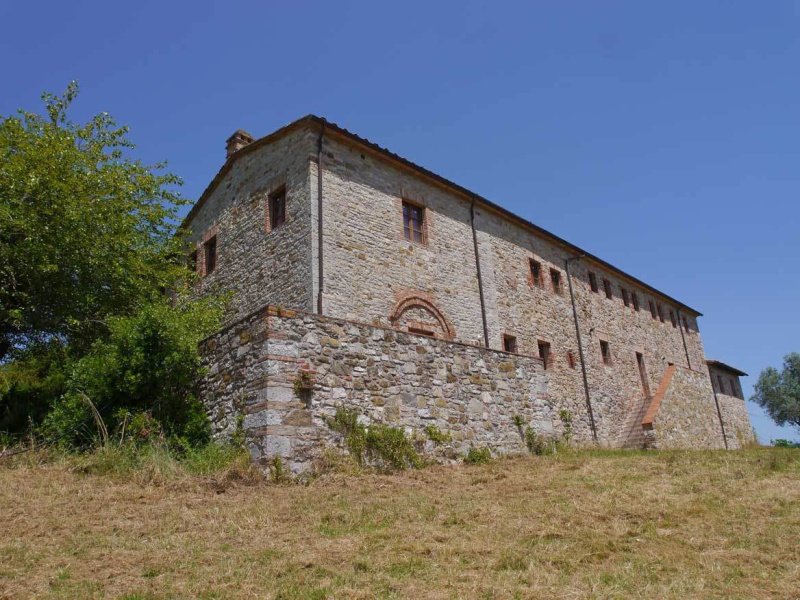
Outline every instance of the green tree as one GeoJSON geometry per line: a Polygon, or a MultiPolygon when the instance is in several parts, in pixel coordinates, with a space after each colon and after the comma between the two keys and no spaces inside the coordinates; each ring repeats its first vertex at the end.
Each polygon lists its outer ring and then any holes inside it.
{"type": "Polygon", "coordinates": [[[163,164],[148,166],[126,156],[132,145],[127,138],[128,128],[117,126],[110,116],[103,112],[82,125],[69,122],[67,112],[78,91],[73,81],[62,96],[43,94],[46,116],[21,110],[14,116],[0,117],[0,363],[8,359],[9,353],[56,340],[76,350],[88,348],[104,328],[107,316],[132,314],[188,274],[178,258],[182,253],[181,240],[174,235],[177,208],[186,202],[172,189],[181,181],[174,175],[162,172],[163,164]]]}
{"type": "Polygon", "coordinates": [[[764,408],[772,419],[779,425],[791,424],[800,429],[800,354],[792,353],[784,357],[783,369],[779,371],[771,366],[762,371],[755,386],[755,392],[751,399],[764,408]]]}

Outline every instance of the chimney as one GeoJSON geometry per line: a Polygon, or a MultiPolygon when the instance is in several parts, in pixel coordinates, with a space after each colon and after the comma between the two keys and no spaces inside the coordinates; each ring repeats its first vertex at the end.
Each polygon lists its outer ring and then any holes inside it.
{"type": "Polygon", "coordinates": [[[254,137],[246,131],[239,129],[228,138],[226,142],[226,158],[228,158],[237,151],[255,141],[254,137]]]}

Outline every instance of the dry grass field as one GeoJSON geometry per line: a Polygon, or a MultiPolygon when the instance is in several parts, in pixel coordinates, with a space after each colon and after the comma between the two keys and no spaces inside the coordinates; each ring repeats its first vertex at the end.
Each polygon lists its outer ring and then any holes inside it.
{"type": "Polygon", "coordinates": [[[327,475],[304,485],[210,480],[199,477],[155,480],[83,473],[64,460],[37,465],[28,460],[0,467],[0,598],[426,598],[800,598],[800,450],[758,449],[736,452],[584,452],[554,457],[517,457],[478,466],[435,467],[392,475],[327,475]]]}

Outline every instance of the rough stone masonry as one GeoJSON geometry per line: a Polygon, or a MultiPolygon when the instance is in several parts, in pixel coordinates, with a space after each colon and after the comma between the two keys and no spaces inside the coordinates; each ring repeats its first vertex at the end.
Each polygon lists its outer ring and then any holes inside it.
{"type": "Polygon", "coordinates": [[[563,411],[572,416],[574,443],[622,447],[737,447],[754,439],[738,382],[740,371],[723,364],[731,394],[723,394],[712,384],[697,321],[699,312],[608,263],[478,195],[319,117],[307,116],[259,140],[240,130],[228,140],[228,159],[185,219],[200,280],[196,293],[232,292],[232,303],[225,327],[202,344],[208,373],[200,388],[219,433],[228,432],[240,414],[256,461],[281,456],[298,472],[308,468],[324,447],[337,441],[323,420],[339,405],[359,409],[364,420],[391,423],[414,430],[432,423],[452,434],[454,441],[443,453],[455,456],[472,445],[489,447],[499,454],[523,450],[514,419],[517,415],[542,435],[559,435],[563,411]],[[300,373],[310,382],[301,400],[292,388],[300,373]]]}

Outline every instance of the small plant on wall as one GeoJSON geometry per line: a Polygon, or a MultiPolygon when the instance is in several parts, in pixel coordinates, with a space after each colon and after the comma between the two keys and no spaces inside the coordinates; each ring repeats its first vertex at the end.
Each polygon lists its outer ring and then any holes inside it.
{"type": "Polygon", "coordinates": [[[315,383],[314,378],[312,373],[308,371],[299,371],[293,383],[293,389],[296,396],[302,400],[307,401],[309,400],[315,383]]]}

